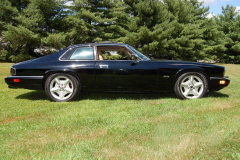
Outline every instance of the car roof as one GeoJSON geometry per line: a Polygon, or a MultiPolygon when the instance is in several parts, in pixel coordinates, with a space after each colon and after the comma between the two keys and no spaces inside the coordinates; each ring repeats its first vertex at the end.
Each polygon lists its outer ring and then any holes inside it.
{"type": "Polygon", "coordinates": [[[73,48],[83,46],[109,46],[113,45],[122,46],[127,46],[127,44],[121,43],[87,43],[85,44],[81,44],[70,46],[69,47],[69,48],[73,48]]]}

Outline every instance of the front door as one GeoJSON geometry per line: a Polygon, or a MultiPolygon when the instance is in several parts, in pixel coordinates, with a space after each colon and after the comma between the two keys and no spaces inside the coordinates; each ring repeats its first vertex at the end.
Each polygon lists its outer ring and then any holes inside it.
{"type": "Polygon", "coordinates": [[[135,91],[151,91],[157,88],[157,70],[155,64],[151,63],[151,61],[140,61],[136,64],[131,58],[131,52],[126,48],[122,46],[103,46],[97,48],[97,53],[99,58],[96,62],[95,68],[96,80],[96,86],[101,90],[117,91],[116,90],[123,91],[121,90],[130,91],[128,90],[135,91]]]}

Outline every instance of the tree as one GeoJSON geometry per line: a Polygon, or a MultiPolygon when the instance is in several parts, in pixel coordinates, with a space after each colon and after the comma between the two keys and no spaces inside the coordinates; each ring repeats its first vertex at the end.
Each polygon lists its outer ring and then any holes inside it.
{"type": "Polygon", "coordinates": [[[240,16],[237,12],[235,7],[231,6],[222,7],[222,14],[210,19],[205,17],[209,14],[209,7],[204,7],[202,2],[195,0],[97,0],[29,0],[0,0],[0,60],[18,62],[43,55],[35,52],[35,49],[43,48],[48,54],[69,45],[83,43],[89,43],[109,41],[116,41],[129,44],[146,54],[156,58],[177,59],[196,61],[199,59],[203,59],[207,60],[211,59],[222,62],[231,63],[240,63],[240,16]],[[66,2],[72,2],[72,5],[66,5],[66,2]]]}
{"type": "Polygon", "coordinates": [[[217,17],[215,17],[216,22],[218,26],[218,30],[223,32],[223,36],[220,42],[221,45],[225,47],[222,47],[221,54],[216,55],[218,58],[220,62],[231,63],[240,63],[240,16],[236,10],[236,7],[231,6],[227,5],[226,7],[222,7],[222,14],[217,17]]]}
{"type": "Polygon", "coordinates": [[[169,47],[171,52],[173,52],[175,56],[175,58],[180,58],[184,60],[196,61],[199,59],[203,59],[207,57],[207,56],[203,50],[204,48],[204,44],[205,40],[203,38],[203,33],[205,29],[205,21],[209,10],[208,6],[207,8],[202,6],[203,3],[196,0],[165,0],[166,5],[168,6],[168,10],[173,14],[177,22],[175,26],[174,32],[172,34],[172,42],[170,46],[169,47]]]}
{"type": "Polygon", "coordinates": [[[14,23],[14,21],[13,17],[15,17],[17,15],[18,11],[16,8],[12,7],[12,4],[7,0],[1,0],[0,3],[0,61],[6,61],[8,60],[8,56],[7,45],[8,43],[3,40],[2,35],[3,31],[7,30],[6,29],[6,24],[9,23],[14,23]]]}
{"type": "Polygon", "coordinates": [[[18,1],[14,0],[4,1],[8,5],[4,11],[3,15],[8,15],[12,18],[7,18],[7,20],[4,20],[4,31],[2,36],[3,40],[6,44],[0,58],[3,60],[15,62],[26,60],[35,57],[40,56],[35,53],[33,49],[39,48],[43,44],[47,46],[49,44],[43,43],[56,36],[61,40],[61,44],[59,41],[52,41],[49,47],[55,46],[59,49],[64,46],[62,42],[65,36],[57,30],[62,28],[58,27],[61,15],[61,5],[64,2],[60,0],[40,0],[42,1],[34,0],[24,0],[18,1]],[[51,35],[54,31],[55,34],[51,35]],[[50,37],[47,39],[48,35],[50,37]],[[55,42],[57,44],[52,44],[55,42]]]}
{"type": "Polygon", "coordinates": [[[204,41],[202,38],[202,34],[204,30],[203,21],[204,21],[209,9],[202,6],[202,3],[200,3],[196,0],[183,0],[164,0],[163,2],[155,0],[144,1],[134,0],[125,0],[126,6],[125,12],[127,13],[127,21],[126,25],[122,25],[123,30],[126,34],[117,40],[119,41],[130,44],[137,48],[141,51],[146,54],[150,54],[156,58],[165,58],[170,59],[175,58],[181,58],[185,60],[196,60],[200,58],[204,58],[206,56],[203,51],[203,47],[204,41]]]}
{"type": "Polygon", "coordinates": [[[64,45],[65,47],[65,38],[66,36],[62,33],[50,33],[49,32],[48,37],[45,37],[41,39],[42,43],[44,46],[48,46],[49,47],[49,51],[48,52],[50,53],[55,51],[55,49],[59,49],[63,47],[64,45]]]}
{"type": "MultiPolygon", "coordinates": [[[[42,29],[38,26],[42,23],[43,20],[39,9],[36,9],[32,4],[28,4],[25,8],[18,8],[20,11],[16,17],[15,16],[15,21],[14,23],[10,23],[5,25],[7,29],[3,34],[3,40],[7,42],[10,42],[8,46],[8,51],[9,53],[5,59],[9,59],[14,62],[26,60],[34,56],[34,52],[33,51],[36,46],[39,46],[40,40],[40,38],[37,32],[42,29]]],[[[23,4],[19,6],[25,6],[23,2],[23,4]]]]}
{"type": "Polygon", "coordinates": [[[66,0],[40,0],[42,1],[36,0],[32,0],[32,5],[39,9],[43,20],[43,23],[41,23],[41,29],[39,33],[40,33],[41,43],[41,47],[45,47],[45,49],[48,54],[60,49],[66,47],[66,36],[65,34],[67,29],[65,27],[65,23],[63,19],[68,16],[66,11],[65,10],[66,7],[64,5],[66,2],[66,0]]]}
{"type": "Polygon", "coordinates": [[[151,56],[158,57],[162,54],[168,54],[165,49],[166,47],[166,42],[171,39],[171,33],[174,29],[174,22],[175,24],[174,18],[171,13],[169,13],[166,6],[161,1],[153,0],[146,1],[132,0],[125,0],[126,5],[125,10],[125,23],[119,24],[121,27],[121,31],[124,35],[117,39],[117,41],[123,42],[131,45],[146,54],[151,54],[151,56]]]}
{"type": "Polygon", "coordinates": [[[216,17],[214,18],[206,19],[204,22],[204,26],[203,39],[205,40],[204,44],[204,48],[203,50],[206,56],[205,58],[206,60],[210,60],[219,61],[219,58],[222,57],[227,49],[225,46],[225,44],[224,40],[225,34],[221,31],[218,28],[218,26],[215,19],[216,17]]]}
{"type": "Polygon", "coordinates": [[[116,23],[117,19],[114,15],[120,12],[122,4],[122,2],[118,0],[74,0],[72,6],[69,6],[69,8],[72,12],[69,13],[72,15],[67,16],[64,20],[66,27],[64,28],[69,28],[67,32],[67,38],[69,43],[74,44],[79,43],[83,43],[100,42],[109,40],[117,37],[117,30],[118,26],[116,23]]]}

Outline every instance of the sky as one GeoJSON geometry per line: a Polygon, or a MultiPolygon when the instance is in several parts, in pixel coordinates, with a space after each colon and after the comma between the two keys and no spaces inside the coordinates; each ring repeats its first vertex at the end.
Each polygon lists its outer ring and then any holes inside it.
{"type": "MultiPolygon", "coordinates": [[[[222,13],[222,9],[221,9],[223,5],[225,7],[227,4],[232,5],[238,9],[240,10],[240,0],[200,0],[198,1],[204,2],[204,6],[209,6],[210,8],[210,14],[208,16],[210,19],[213,15],[217,15],[222,13]]],[[[65,4],[69,5],[72,5],[72,1],[71,1],[65,4]]]]}
{"type": "Polygon", "coordinates": [[[208,17],[212,17],[212,15],[217,15],[222,13],[222,9],[221,9],[223,5],[224,7],[228,4],[233,6],[240,10],[240,0],[200,0],[198,1],[202,1],[204,2],[204,6],[209,6],[210,8],[210,13],[208,17]]]}

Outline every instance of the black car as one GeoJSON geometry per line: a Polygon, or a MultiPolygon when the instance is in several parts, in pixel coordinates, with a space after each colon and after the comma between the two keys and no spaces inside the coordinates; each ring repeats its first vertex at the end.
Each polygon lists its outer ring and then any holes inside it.
{"type": "Polygon", "coordinates": [[[216,91],[228,86],[231,81],[224,76],[225,68],[221,66],[199,63],[179,61],[167,60],[162,61],[150,59],[136,50],[132,47],[126,44],[112,43],[95,43],[91,44],[84,44],[71,46],[53,54],[36,59],[14,64],[11,69],[11,76],[4,78],[10,88],[22,88],[36,90],[44,90],[51,101],[71,101],[78,95],[80,91],[155,91],[168,92],[174,91],[177,97],[181,99],[191,99],[203,97],[207,92],[216,91]]]}

